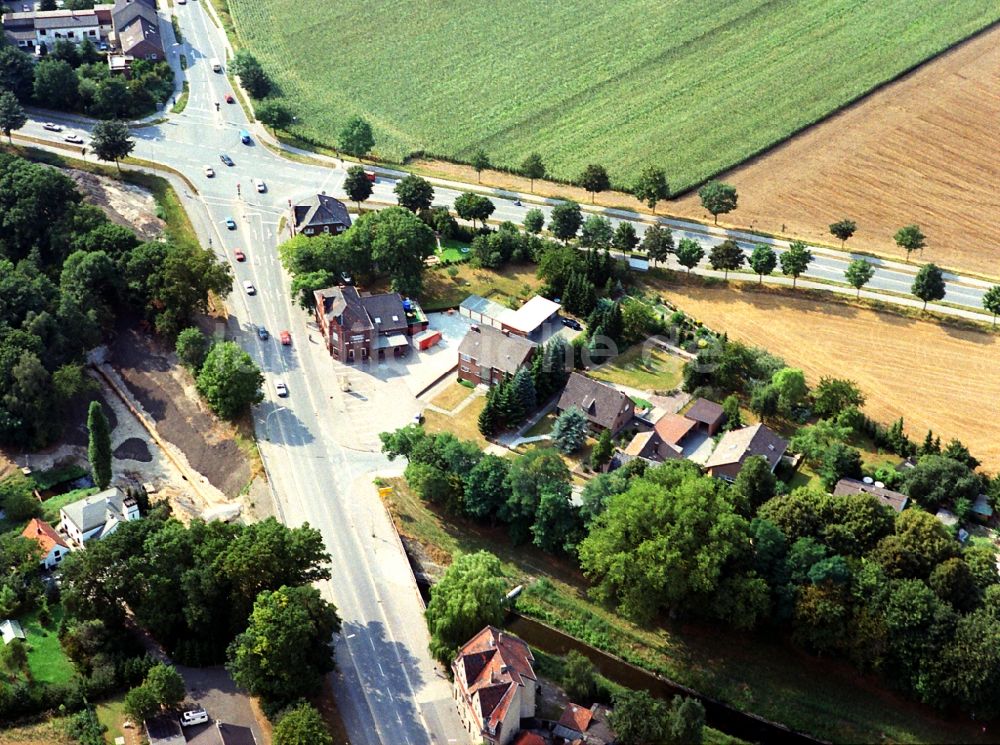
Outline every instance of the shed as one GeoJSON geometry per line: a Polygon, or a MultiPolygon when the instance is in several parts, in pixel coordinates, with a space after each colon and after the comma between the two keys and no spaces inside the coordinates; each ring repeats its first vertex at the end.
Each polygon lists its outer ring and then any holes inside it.
{"type": "Polygon", "coordinates": [[[13,619],[7,619],[0,623],[0,634],[5,645],[16,639],[26,640],[26,636],[19,622],[13,619]]]}

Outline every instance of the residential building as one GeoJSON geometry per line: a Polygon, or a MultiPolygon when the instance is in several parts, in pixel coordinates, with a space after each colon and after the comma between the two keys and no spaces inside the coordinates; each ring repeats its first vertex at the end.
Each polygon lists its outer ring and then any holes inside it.
{"type": "Polygon", "coordinates": [[[187,745],[256,745],[256,739],[251,729],[247,727],[217,721],[198,729],[195,735],[191,733],[197,728],[189,728],[187,735],[187,745]]]}
{"type": "Polygon", "coordinates": [[[116,0],[111,12],[115,40],[120,56],[157,61],[165,58],[162,40],[159,29],[159,19],[156,9],[155,0],[116,0]]]}
{"type": "Polygon", "coordinates": [[[42,551],[41,563],[46,569],[50,569],[58,565],[64,556],[70,552],[69,546],[50,524],[37,518],[33,518],[22,532],[22,536],[37,543],[42,551]]]}
{"type": "Polygon", "coordinates": [[[836,484],[832,493],[836,496],[843,496],[861,493],[871,494],[877,497],[880,502],[898,512],[902,512],[908,504],[908,497],[901,493],[885,488],[883,484],[876,482],[869,483],[851,478],[842,478],[836,484]]]}
{"type": "Polygon", "coordinates": [[[0,622],[0,635],[5,645],[16,639],[25,640],[26,636],[19,622],[13,619],[7,619],[0,622]]]}
{"type": "Polygon", "coordinates": [[[461,647],[452,665],[454,681],[453,691],[462,721],[473,742],[491,745],[508,745],[520,731],[520,719],[534,717],[536,709],[537,678],[533,670],[534,659],[526,642],[492,626],[487,626],[461,647]]]}
{"type": "Polygon", "coordinates": [[[572,372],[556,405],[559,413],[573,407],[579,408],[585,415],[592,429],[597,432],[609,429],[613,436],[634,418],[635,402],[628,396],[612,386],[577,373],[572,372]]]}
{"type": "Polygon", "coordinates": [[[504,315],[500,320],[501,329],[532,340],[539,343],[545,341],[546,336],[560,324],[559,318],[560,304],[536,294],[517,310],[504,315]]]}
{"type": "Polygon", "coordinates": [[[983,523],[988,523],[992,520],[994,513],[994,509],[989,500],[987,494],[980,494],[974,502],[971,511],[972,516],[977,520],[983,523]]]}
{"type": "Polygon", "coordinates": [[[545,738],[538,734],[533,732],[521,732],[513,742],[513,745],[551,745],[545,738]]]}
{"type": "Polygon", "coordinates": [[[116,530],[121,523],[141,518],[136,500],[127,496],[117,487],[112,487],[101,492],[65,506],[60,511],[59,531],[80,547],[85,546],[86,542],[95,539],[102,539],[116,530]]]}
{"type": "Polygon", "coordinates": [[[48,11],[29,11],[4,14],[2,22],[5,38],[13,45],[25,50],[38,50],[43,43],[50,51],[56,41],[63,40],[78,44],[88,39],[96,46],[108,40],[113,30],[111,4],[99,4],[90,9],[76,10],[64,9],[48,11]]]}
{"type": "Polygon", "coordinates": [[[343,232],[351,226],[351,219],[345,205],[340,201],[323,193],[320,193],[294,205],[292,209],[292,226],[295,233],[311,236],[322,233],[333,234],[338,234],[343,232]]]}
{"type": "Polygon", "coordinates": [[[684,414],[684,417],[697,423],[700,429],[704,430],[709,436],[713,436],[720,430],[726,419],[723,407],[718,403],[699,397],[684,414]]]}
{"type": "Polygon", "coordinates": [[[458,351],[458,378],[480,385],[492,386],[500,382],[507,376],[512,376],[530,361],[537,348],[535,343],[525,338],[503,331],[491,326],[477,324],[472,326],[460,344],[458,351]]]}
{"type": "Polygon", "coordinates": [[[410,337],[425,330],[428,325],[428,319],[416,301],[402,298],[397,292],[373,295],[361,293],[353,286],[341,286],[315,291],[315,315],[330,354],[342,362],[366,361],[374,357],[383,358],[389,349],[395,357],[407,354],[410,346],[410,337]]]}
{"type": "Polygon", "coordinates": [[[712,454],[705,463],[705,469],[712,476],[731,481],[735,479],[747,458],[756,455],[764,457],[773,472],[787,449],[789,443],[763,424],[758,424],[725,433],[719,441],[712,454]]]}
{"type": "Polygon", "coordinates": [[[553,730],[557,742],[571,743],[575,745],[612,745],[615,741],[616,737],[609,723],[610,709],[596,703],[588,709],[572,702],[566,705],[559,720],[553,730]]]}

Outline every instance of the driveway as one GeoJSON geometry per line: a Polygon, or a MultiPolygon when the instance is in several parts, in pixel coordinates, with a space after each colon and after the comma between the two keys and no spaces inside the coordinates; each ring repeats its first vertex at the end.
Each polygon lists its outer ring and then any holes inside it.
{"type": "Polygon", "coordinates": [[[214,727],[216,721],[251,728],[258,745],[270,745],[271,739],[270,727],[262,727],[255,715],[255,707],[250,696],[245,692],[238,688],[224,667],[193,668],[178,665],[177,669],[184,679],[187,690],[187,697],[185,702],[200,705],[207,711],[212,721],[207,725],[191,728],[188,734],[192,736],[208,727],[214,727]]]}

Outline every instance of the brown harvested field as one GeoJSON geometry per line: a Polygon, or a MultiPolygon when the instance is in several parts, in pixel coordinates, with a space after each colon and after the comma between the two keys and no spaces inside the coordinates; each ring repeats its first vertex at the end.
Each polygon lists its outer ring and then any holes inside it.
{"type": "MultiPolygon", "coordinates": [[[[845,217],[856,220],[859,230],[847,246],[900,257],[892,237],[903,224],[918,223],[927,236],[928,247],[920,259],[957,269],[1000,277],[1000,158],[997,147],[1000,116],[1000,26],[994,27],[775,149],[719,177],[739,188],[739,209],[727,217],[734,225],[782,233],[819,241],[837,243],[827,230],[830,223],[845,217]]],[[[668,212],[702,218],[708,217],[693,193],[669,205],[668,212]]]]}
{"type": "Polygon", "coordinates": [[[1000,448],[995,425],[1000,409],[1000,336],[950,327],[836,303],[818,302],[809,298],[747,290],[672,285],[659,288],[684,311],[717,331],[727,331],[730,337],[765,348],[783,357],[790,365],[803,369],[812,384],[824,375],[854,379],[867,395],[866,412],[878,421],[888,422],[904,415],[909,436],[921,441],[927,429],[932,429],[944,439],[960,438],[991,472],[1000,471],[1000,448]]]}

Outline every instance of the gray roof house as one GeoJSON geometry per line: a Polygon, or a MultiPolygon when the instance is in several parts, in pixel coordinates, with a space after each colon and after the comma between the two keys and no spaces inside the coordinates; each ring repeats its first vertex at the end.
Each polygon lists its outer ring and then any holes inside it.
{"type": "Polygon", "coordinates": [[[117,0],[111,11],[112,20],[116,38],[122,55],[155,60],[161,60],[165,57],[159,30],[159,19],[156,10],[155,0],[117,0]]]}
{"type": "Polygon", "coordinates": [[[122,522],[140,519],[138,505],[134,499],[126,495],[115,486],[108,489],[65,506],[60,511],[59,531],[81,546],[95,538],[100,539],[114,532],[122,522]]]}
{"type": "Polygon", "coordinates": [[[579,408],[586,416],[592,428],[598,431],[608,429],[614,435],[626,425],[634,416],[635,402],[627,395],[610,385],[587,377],[574,371],[569,378],[557,404],[557,409],[561,412],[573,407],[579,408]]]}
{"type": "Polygon", "coordinates": [[[295,232],[311,236],[322,233],[341,233],[351,226],[351,221],[347,208],[342,202],[321,192],[312,196],[294,205],[293,210],[293,224],[295,232]]]}
{"type": "Polygon", "coordinates": [[[476,385],[480,384],[491,386],[508,376],[512,376],[531,359],[537,347],[533,341],[517,335],[509,333],[488,325],[473,325],[463,339],[458,348],[459,377],[476,385]]]}
{"type": "Polygon", "coordinates": [[[788,443],[765,425],[757,424],[736,430],[726,432],[719,441],[704,467],[710,475],[732,481],[742,468],[742,464],[747,458],[755,455],[764,457],[773,472],[788,448],[788,443]]]}
{"type": "Polygon", "coordinates": [[[847,478],[842,478],[836,484],[833,492],[834,496],[843,496],[860,493],[866,493],[877,497],[880,502],[898,512],[902,511],[907,507],[908,497],[903,494],[887,488],[878,483],[869,484],[855,479],[847,478]]]}

